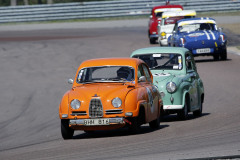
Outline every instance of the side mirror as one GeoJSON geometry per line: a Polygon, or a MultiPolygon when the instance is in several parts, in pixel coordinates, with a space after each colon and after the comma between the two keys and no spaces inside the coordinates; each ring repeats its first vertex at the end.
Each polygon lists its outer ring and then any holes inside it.
{"type": "Polygon", "coordinates": [[[219,32],[222,32],[223,30],[223,28],[218,28],[219,32]]]}
{"type": "Polygon", "coordinates": [[[141,76],[138,81],[141,82],[146,82],[146,77],[145,76],[141,76]]]}
{"type": "Polygon", "coordinates": [[[68,83],[70,84],[73,84],[73,79],[68,79],[68,83]]]}
{"type": "Polygon", "coordinates": [[[154,16],[150,15],[149,18],[152,19],[153,17],[154,16]]]}

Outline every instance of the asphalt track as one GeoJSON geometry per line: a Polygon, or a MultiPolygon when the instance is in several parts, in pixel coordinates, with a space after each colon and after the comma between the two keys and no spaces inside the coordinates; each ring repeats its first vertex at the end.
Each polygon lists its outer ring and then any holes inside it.
{"type": "MultiPolygon", "coordinates": [[[[60,130],[60,121],[58,115],[58,106],[63,94],[72,87],[67,83],[67,78],[73,78],[80,63],[86,59],[106,57],[128,57],[134,49],[158,45],[150,45],[147,38],[147,20],[131,20],[107,22],[87,22],[82,25],[92,24],[92,27],[74,27],[74,23],[67,27],[60,23],[51,28],[53,24],[46,26],[41,24],[37,25],[22,25],[0,26],[0,129],[0,160],[24,160],[28,159],[35,160],[76,159],[94,160],[99,159],[119,160],[160,159],[184,159],[212,157],[240,155],[240,77],[239,73],[240,63],[239,53],[233,50],[229,50],[228,61],[213,61],[211,57],[202,57],[196,58],[198,71],[204,83],[205,91],[205,99],[202,117],[195,118],[191,115],[186,121],[178,121],[175,115],[166,117],[158,130],[151,130],[148,125],[144,125],[140,134],[134,135],[129,135],[126,129],[110,131],[99,131],[94,134],[90,135],[80,131],[76,132],[73,140],[62,140],[60,130]]],[[[229,40],[229,48],[240,43],[240,37],[226,30],[229,40]]]]}

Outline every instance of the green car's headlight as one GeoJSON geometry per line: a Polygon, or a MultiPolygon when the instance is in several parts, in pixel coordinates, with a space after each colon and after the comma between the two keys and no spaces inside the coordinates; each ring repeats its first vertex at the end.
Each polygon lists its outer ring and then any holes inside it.
{"type": "Polygon", "coordinates": [[[122,104],[122,102],[120,98],[117,97],[112,100],[112,104],[115,108],[119,108],[122,104]]]}
{"type": "Polygon", "coordinates": [[[75,99],[71,101],[70,105],[72,109],[79,109],[81,105],[80,101],[76,99],[75,99]]]}
{"type": "Polygon", "coordinates": [[[172,93],[176,91],[177,89],[177,87],[175,83],[173,82],[168,82],[166,86],[166,90],[170,93],[172,93]]]}

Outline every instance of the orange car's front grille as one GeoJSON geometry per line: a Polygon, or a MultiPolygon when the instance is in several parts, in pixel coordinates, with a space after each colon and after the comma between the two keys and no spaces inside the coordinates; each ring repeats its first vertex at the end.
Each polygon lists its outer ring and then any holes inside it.
{"type": "Polygon", "coordinates": [[[103,109],[102,104],[100,99],[91,99],[89,109],[89,116],[92,118],[96,118],[103,117],[103,109]]]}

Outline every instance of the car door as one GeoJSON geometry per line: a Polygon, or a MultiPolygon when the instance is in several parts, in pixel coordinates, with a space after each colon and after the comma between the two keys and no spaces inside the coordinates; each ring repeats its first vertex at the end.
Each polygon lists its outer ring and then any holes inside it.
{"type": "Polygon", "coordinates": [[[149,117],[149,121],[155,120],[158,117],[159,105],[158,92],[156,88],[152,83],[151,73],[148,67],[144,64],[142,64],[142,69],[143,67],[144,74],[147,80],[147,84],[146,82],[145,87],[147,92],[148,98],[148,110],[147,110],[149,117]]]}
{"type": "Polygon", "coordinates": [[[188,81],[190,84],[189,90],[190,98],[190,110],[196,110],[194,109],[198,108],[198,101],[199,97],[198,92],[198,76],[195,70],[193,61],[194,61],[193,57],[189,54],[191,53],[187,53],[186,55],[186,59],[185,61],[186,65],[186,69],[188,80],[188,81]]]}

